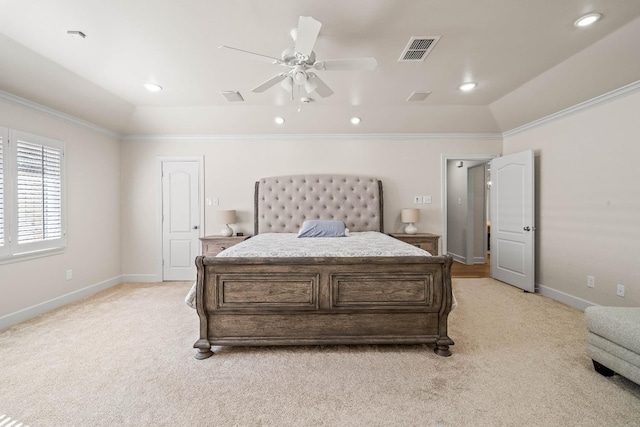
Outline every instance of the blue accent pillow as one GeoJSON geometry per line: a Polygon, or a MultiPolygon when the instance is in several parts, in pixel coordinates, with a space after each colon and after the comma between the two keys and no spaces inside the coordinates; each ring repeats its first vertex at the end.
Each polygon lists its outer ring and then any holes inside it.
{"type": "Polygon", "coordinates": [[[305,220],[298,234],[298,238],[309,237],[345,237],[345,231],[346,227],[344,222],[335,220],[305,220]]]}

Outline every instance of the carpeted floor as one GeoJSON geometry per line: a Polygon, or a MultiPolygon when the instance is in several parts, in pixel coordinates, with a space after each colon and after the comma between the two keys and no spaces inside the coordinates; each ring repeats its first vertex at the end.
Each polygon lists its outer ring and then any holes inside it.
{"type": "Polygon", "coordinates": [[[454,288],[459,305],[450,317],[450,335],[455,342],[452,358],[435,356],[430,346],[365,346],[214,348],[218,353],[208,360],[196,361],[192,346],[198,336],[197,314],[182,302],[189,283],[125,284],[0,332],[0,412],[33,427],[102,426],[533,426],[637,426],[640,422],[640,387],[621,377],[605,378],[594,372],[584,350],[583,313],[539,295],[526,293],[491,279],[454,279],[454,288]]]}

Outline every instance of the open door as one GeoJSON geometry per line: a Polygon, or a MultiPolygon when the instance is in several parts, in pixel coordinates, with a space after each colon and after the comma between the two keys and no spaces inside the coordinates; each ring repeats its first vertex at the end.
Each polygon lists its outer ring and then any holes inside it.
{"type": "Polygon", "coordinates": [[[535,264],[534,183],[534,157],[533,150],[523,152],[494,159],[490,162],[491,172],[491,207],[490,211],[491,223],[491,276],[496,279],[520,288],[529,292],[535,292],[534,268],[535,264]]]}

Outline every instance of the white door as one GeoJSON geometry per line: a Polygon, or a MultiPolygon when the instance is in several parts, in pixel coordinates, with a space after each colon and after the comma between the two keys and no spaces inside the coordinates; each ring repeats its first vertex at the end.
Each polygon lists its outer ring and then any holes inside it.
{"type": "Polygon", "coordinates": [[[496,279],[520,288],[529,292],[535,292],[534,271],[535,262],[534,257],[535,235],[534,212],[534,159],[533,150],[523,152],[494,159],[490,162],[491,172],[491,276],[496,279]]]}
{"type": "Polygon", "coordinates": [[[163,251],[163,281],[178,280],[190,281],[196,278],[195,258],[199,253],[200,223],[201,225],[200,210],[201,201],[199,196],[200,166],[198,161],[162,161],[162,217],[163,251]]]}

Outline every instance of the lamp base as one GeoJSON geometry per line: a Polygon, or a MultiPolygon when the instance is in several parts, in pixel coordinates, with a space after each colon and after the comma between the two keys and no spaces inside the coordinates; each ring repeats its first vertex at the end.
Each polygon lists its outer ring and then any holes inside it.
{"type": "Polygon", "coordinates": [[[222,228],[220,232],[221,236],[225,237],[229,237],[233,235],[233,230],[227,223],[224,228],[222,228]]]}
{"type": "Polygon", "coordinates": [[[418,230],[417,229],[413,224],[414,223],[409,223],[405,228],[404,230],[406,234],[416,234],[418,230]]]}

